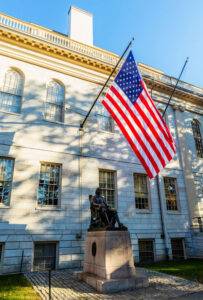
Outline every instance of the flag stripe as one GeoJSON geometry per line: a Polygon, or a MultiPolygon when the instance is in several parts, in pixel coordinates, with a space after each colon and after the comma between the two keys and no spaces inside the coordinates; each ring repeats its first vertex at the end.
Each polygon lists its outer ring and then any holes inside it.
{"type": "Polygon", "coordinates": [[[158,109],[157,111],[158,116],[159,114],[159,119],[162,119],[163,120],[166,131],[169,137],[169,139],[171,143],[172,149],[173,147],[174,153],[176,151],[175,146],[175,144],[171,133],[166,123],[166,122],[162,117],[158,109]]]}
{"type": "MultiPolygon", "coordinates": [[[[156,141],[155,143],[150,136],[145,128],[148,125],[143,126],[141,122],[138,118],[138,112],[136,111],[136,107],[129,103],[128,99],[125,97],[124,99],[123,95],[120,94],[120,90],[116,90],[114,86],[111,86],[110,90],[108,93],[109,95],[111,90],[112,91],[111,95],[115,94],[115,97],[120,101],[117,103],[122,103],[118,105],[120,105],[122,104],[129,113],[129,114],[131,117],[131,122],[137,124],[134,126],[138,127],[138,134],[140,129],[145,139],[147,144],[149,144],[151,149],[148,149],[151,151],[156,153],[152,153],[158,158],[162,165],[163,166],[167,165],[163,157],[163,156],[158,149],[158,145],[156,141]]],[[[109,96],[107,95],[106,95],[107,97],[109,96]]],[[[168,161],[168,159],[165,160],[168,161]]],[[[121,108],[122,110],[122,105],[121,108]]]]}
{"type": "Polygon", "coordinates": [[[123,108],[119,106],[113,98],[107,93],[106,97],[118,112],[121,116],[134,136],[136,140],[140,145],[142,149],[143,150],[150,160],[157,173],[162,167],[161,165],[160,167],[160,162],[155,158],[152,156],[152,152],[156,158],[156,156],[152,148],[150,149],[148,149],[149,144],[147,142],[144,136],[140,136],[138,130],[139,132],[139,129],[135,123],[134,125],[131,119],[130,121],[130,116],[126,117],[126,115],[123,111],[123,108]]]}
{"type": "Polygon", "coordinates": [[[131,50],[116,77],[113,83],[108,90],[102,103],[115,121],[145,169],[149,177],[152,178],[156,176],[166,165],[173,157],[175,153],[175,144],[173,138],[165,121],[160,114],[153,101],[140,74],[133,56],[131,50]]]}
{"type": "Polygon", "coordinates": [[[106,101],[104,99],[102,102],[103,104],[112,116],[113,118],[116,122],[119,127],[124,135],[127,139],[132,148],[137,155],[140,161],[144,167],[148,174],[150,178],[153,178],[155,174],[155,172],[151,171],[148,164],[145,160],[143,156],[141,154],[136,145],[132,140],[125,128],[119,119],[114,112],[110,107],[106,101]]]}
{"type": "Polygon", "coordinates": [[[150,113],[146,108],[144,105],[144,104],[141,99],[142,98],[141,95],[139,100],[138,98],[137,105],[136,107],[143,118],[147,123],[148,121],[148,125],[151,131],[152,132],[163,151],[167,158],[167,163],[171,158],[172,156],[171,149],[170,145],[168,143],[164,143],[163,135],[162,134],[157,123],[154,122],[154,120],[149,118],[150,117],[150,113]]]}
{"type": "Polygon", "coordinates": [[[157,124],[160,130],[164,136],[164,140],[168,141],[170,146],[174,153],[175,150],[170,140],[168,135],[168,131],[166,130],[167,126],[166,127],[161,119],[160,119],[158,114],[157,113],[158,110],[156,108],[154,104],[151,100],[144,95],[143,103],[149,111],[152,117],[152,118],[157,124]]]}
{"type": "Polygon", "coordinates": [[[146,102],[149,106],[153,112],[156,117],[156,120],[161,127],[162,131],[163,129],[163,135],[164,133],[166,134],[165,138],[168,138],[167,134],[166,125],[165,126],[163,118],[160,118],[158,112],[157,108],[156,107],[151,99],[149,99],[145,93],[144,91],[143,94],[143,95],[146,101],[146,102]]]}
{"type": "Polygon", "coordinates": [[[159,123],[160,122],[156,122],[156,117],[154,113],[149,106],[147,101],[141,94],[140,96],[140,100],[138,100],[138,104],[145,113],[149,120],[149,122],[153,123],[156,131],[157,129],[158,134],[166,147],[168,150],[170,154],[170,156],[173,156],[174,150],[173,151],[169,138],[168,140],[168,136],[166,133],[162,128],[159,123]]]}
{"type": "Polygon", "coordinates": [[[166,134],[168,134],[167,125],[165,121],[161,115],[159,111],[156,107],[155,104],[152,99],[147,89],[146,85],[143,80],[141,80],[141,84],[143,87],[146,94],[145,99],[146,97],[146,100],[150,101],[150,102],[154,109],[154,113],[156,114],[157,113],[159,117],[159,122],[161,122],[163,129],[164,130],[166,131],[166,134]]]}
{"type": "Polygon", "coordinates": [[[113,86],[109,89],[112,90],[128,111],[134,120],[140,128],[150,144],[152,146],[163,166],[165,166],[167,162],[171,159],[171,156],[164,145],[158,134],[156,130],[151,123],[149,125],[149,120],[144,113],[140,108],[139,105],[134,104],[134,105],[130,102],[126,96],[120,91],[119,87],[115,87],[113,86]],[[152,133],[150,138],[150,132],[152,133]]]}
{"type": "Polygon", "coordinates": [[[113,105],[108,99],[107,96],[104,101],[106,102],[111,109],[112,110],[113,110],[118,120],[122,120],[122,123],[124,128],[130,137],[132,141],[135,145],[141,155],[145,160],[149,167],[151,171],[151,172],[156,174],[156,172],[153,165],[148,156],[147,157],[141,146],[137,141],[135,137],[125,121],[120,114],[119,111],[117,111],[113,105]]]}

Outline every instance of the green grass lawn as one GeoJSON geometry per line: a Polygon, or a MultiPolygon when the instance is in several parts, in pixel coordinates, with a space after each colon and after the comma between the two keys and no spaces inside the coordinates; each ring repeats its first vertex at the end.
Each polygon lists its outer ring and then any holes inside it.
{"type": "Polygon", "coordinates": [[[25,300],[23,299],[30,300],[40,300],[40,298],[36,293],[29,282],[28,281],[23,275],[17,274],[19,275],[6,275],[0,276],[0,300],[4,299],[9,300],[25,300]]]}
{"type": "Polygon", "coordinates": [[[169,274],[181,277],[192,280],[196,280],[200,282],[201,283],[203,283],[203,260],[195,259],[187,259],[189,260],[179,261],[169,261],[159,262],[151,264],[147,264],[141,265],[152,270],[169,274]]]}

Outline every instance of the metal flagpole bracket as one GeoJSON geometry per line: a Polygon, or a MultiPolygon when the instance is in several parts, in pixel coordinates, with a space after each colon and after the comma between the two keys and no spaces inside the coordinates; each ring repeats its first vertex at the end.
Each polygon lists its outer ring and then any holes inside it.
{"type": "Polygon", "coordinates": [[[79,131],[82,131],[85,124],[91,112],[97,101],[101,95],[109,81],[119,65],[123,58],[126,53],[132,45],[133,41],[134,41],[134,37],[133,37],[126,48],[121,56],[118,61],[116,65],[110,74],[105,83],[100,91],[98,95],[94,101],[90,109],[85,117],[83,121],[80,125],[79,131]]]}

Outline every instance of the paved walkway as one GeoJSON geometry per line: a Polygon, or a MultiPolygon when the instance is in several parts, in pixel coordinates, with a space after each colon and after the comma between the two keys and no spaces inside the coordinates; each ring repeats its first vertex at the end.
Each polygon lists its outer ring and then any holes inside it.
{"type": "MultiPolygon", "coordinates": [[[[150,286],[146,288],[142,288],[135,290],[122,292],[111,294],[100,294],[91,287],[85,283],[77,280],[75,272],[70,270],[52,271],[52,300],[117,300],[150,300],[155,299],[159,300],[164,299],[186,299],[203,299],[201,297],[203,293],[203,285],[196,282],[192,282],[181,278],[160,273],[137,268],[139,272],[147,272],[149,278],[150,286]]],[[[41,272],[32,272],[25,274],[25,275],[32,284],[34,288],[40,295],[42,299],[48,299],[48,274],[41,272]]]]}

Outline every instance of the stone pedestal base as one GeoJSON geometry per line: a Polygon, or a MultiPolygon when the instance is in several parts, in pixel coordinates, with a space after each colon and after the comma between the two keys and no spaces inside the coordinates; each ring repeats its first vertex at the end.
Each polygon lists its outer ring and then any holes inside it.
{"type": "Polygon", "coordinates": [[[135,270],[129,231],[91,231],[87,233],[85,248],[85,252],[83,272],[78,275],[79,279],[83,280],[100,292],[108,293],[148,286],[148,279],[143,275],[138,276],[135,270]]]}
{"type": "Polygon", "coordinates": [[[104,279],[93,274],[91,274],[82,272],[77,274],[78,280],[82,280],[94,288],[98,291],[102,293],[112,293],[127,290],[139,288],[148,287],[149,285],[148,278],[145,276],[135,276],[137,275],[128,278],[112,279],[104,279]]]}

